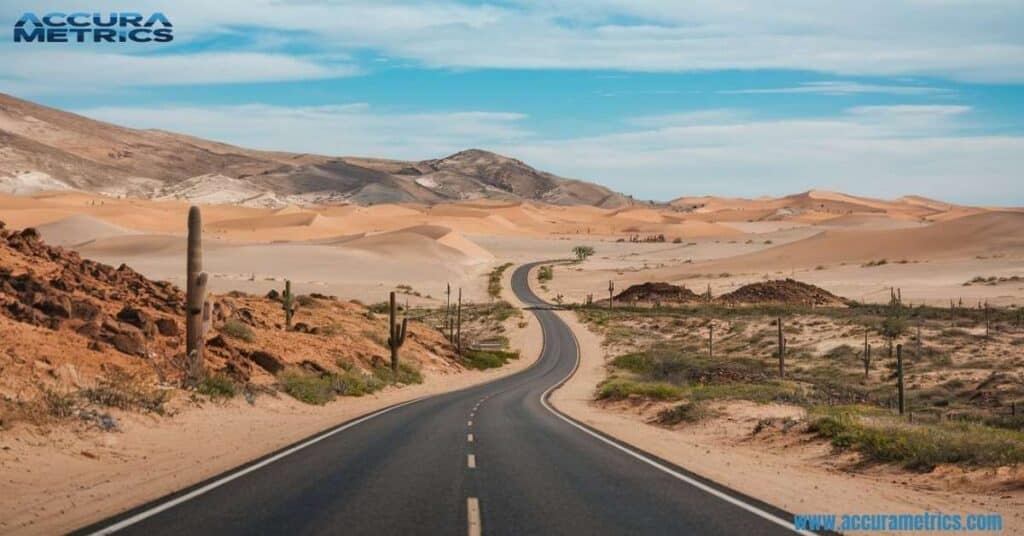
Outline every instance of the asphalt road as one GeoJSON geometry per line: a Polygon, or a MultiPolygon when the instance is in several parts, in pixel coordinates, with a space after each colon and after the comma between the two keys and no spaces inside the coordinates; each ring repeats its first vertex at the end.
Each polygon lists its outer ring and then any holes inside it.
{"type": "Polygon", "coordinates": [[[85,529],[79,532],[113,531],[150,536],[165,534],[452,534],[520,535],[549,534],[789,534],[789,515],[696,478],[678,467],[635,451],[559,415],[543,401],[548,391],[571,375],[577,363],[577,344],[569,328],[528,288],[528,265],[512,273],[513,291],[533,310],[543,329],[544,354],[532,368],[494,382],[401,405],[349,423],[291,449],[85,529]]]}

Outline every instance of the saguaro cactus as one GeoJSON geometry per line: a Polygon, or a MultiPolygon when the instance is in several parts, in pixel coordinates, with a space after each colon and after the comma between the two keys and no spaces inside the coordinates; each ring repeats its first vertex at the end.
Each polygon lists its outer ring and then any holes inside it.
{"type": "Polygon", "coordinates": [[[897,374],[898,402],[899,414],[903,415],[905,410],[904,387],[904,370],[902,354],[902,344],[896,345],[897,367],[897,374]]]}
{"type": "Polygon", "coordinates": [[[609,298],[609,310],[613,310],[613,300],[614,286],[614,282],[610,279],[608,284],[609,298]]]}
{"type": "Polygon", "coordinates": [[[777,317],[777,345],[779,369],[779,374],[780,378],[785,378],[785,341],[783,333],[783,327],[781,317],[777,317]]]}
{"type": "Polygon", "coordinates": [[[865,327],[864,338],[864,345],[862,358],[864,367],[865,379],[869,376],[870,367],[871,363],[871,348],[868,342],[868,331],[865,327]]]}
{"type": "Polygon", "coordinates": [[[199,383],[205,373],[203,357],[204,338],[209,325],[209,306],[206,302],[206,290],[208,275],[202,271],[202,246],[201,239],[202,227],[200,210],[196,205],[189,209],[188,220],[186,281],[186,343],[187,377],[190,384],[199,383]]]}
{"type": "Polygon", "coordinates": [[[393,373],[397,374],[399,366],[399,348],[404,344],[407,331],[407,318],[404,318],[400,324],[397,321],[397,312],[396,293],[392,290],[389,297],[389,332],[388,345],[390,349],[391,357],[391,366],[393,373]]]}
{"type": "Polygon", "coordinates": [[[713,357],[713,323],[709,321],[708,327],[709,331],[708,346],[708,351],[709,359],[713,357]]]}
{"type": "Polygon", "coordinates": [[[285,288],[282,297],[282,308],[285,314],[285,322],[286,330],[290,331],[292,327],[292,320],[297,305],[295,301],[294,296],[291,291],[291,284],[290,280],[285,280],[285,288]]]}
{"type": "Polygon", "coordinates": [[[460,357],[462,356],[461,329],[462,293],[461,286],[458,290],[458,296],[456,326],[456,334],[455,341],[457,353],[460,357]]]}

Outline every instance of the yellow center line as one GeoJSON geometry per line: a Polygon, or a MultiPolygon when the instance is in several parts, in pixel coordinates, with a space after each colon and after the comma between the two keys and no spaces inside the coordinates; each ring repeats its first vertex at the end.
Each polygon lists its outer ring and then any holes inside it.
{"type": "Polygon", "coordinates": [[[476,462],[475,455],[471,454],[470,453],[467,457],[467,462],[468,468],[473,469],[477,468],[476,467],[476,462]]]}
{"type": "Polygon", "coordinates": [[[480,515],[479,502],[476,497],[469,497],[467,500],[467,510],[468,532],[468,536],[481,536],[482,530],[480,515]]]}

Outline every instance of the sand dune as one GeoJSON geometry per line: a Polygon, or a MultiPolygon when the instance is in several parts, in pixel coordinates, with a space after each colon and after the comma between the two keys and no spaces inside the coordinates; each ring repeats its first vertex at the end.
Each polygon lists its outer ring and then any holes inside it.
{"type": "Polygon", "coordinates": [[[691,267],[666,269],[662,275],[671,276],[675,272],[681,273],[713,269],[751,271],[800,268],[832,263],[875,261],[885,259],[889,262],[938,259],[967,258],[976,256],[1011,255],[1024,255],[1024,214],[1012,212],[994,212],[970,216],[917,228],[881,230],[828,230],[806,239],[749,254],[691,267]]]}
{"type": "Polygon", "coordinates": [[[41,225],[36,228],[48,244],[72,247],[100,239],[139,234],[135,231],[130,230],[90,216],[78,214],[46,224],[41,225]]]}
{"type": "Polygon", "coordinates": [[[364,250],[391,257],[411,260],[418,259],[428,259],[446,262],[477,263],[485,262],[493,259],[493,255],[447,227],[432,225],[421,225],[390,232],[367,236],[346,242],[342,245],[347,248],[364,250]]]}

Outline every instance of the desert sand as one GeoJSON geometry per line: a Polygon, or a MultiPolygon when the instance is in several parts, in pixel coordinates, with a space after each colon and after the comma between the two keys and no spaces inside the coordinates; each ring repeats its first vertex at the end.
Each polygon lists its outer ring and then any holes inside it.
{"type": "MultiPolygon", "coordinates": [[[[568,300],[582,301],[588,293],[601,293],[611,279],[625,285],[654,279],[723,291],[761,278],[798,277],[859,301],[885,301],[889,287],[900,287],[908,301],[938,303],[951,299],[986,300],[998,306],[1019,303],[1020,287],[962,285],[976,276],[1019,276],[1024,250],[1024,211],[959,206],[909,195],[894,201],[874,200],[830,192],[813,192],[773,199],[680,198],[668,206],[636,206],[620,209],[549,205],[518,201],[482,201],[428,205],[400,205],[252,208],[229,205],[206,205],[207,261],[214,291],[266,292],[287,276],[301,292],[318,292],[377,302],[394,285],[412,285],[425,303],[438,303],[440,289],[450,281],[475,300],[485,298],[482,274],[498,262],[566,258],[575,244],[592,245],[597,255],[574,270],[572,284],[560,287],[568,300]]],[[[11,228],[37,226],[46,241],[75,248],[88,257],[114,265],[125,263],[151,277],[180,283],[179,257],[183,247],[182,223],[188,206],[185,202],[120,199],[71,191],[20,197],[0,195],[0,213],[11,228]]]]}
{"type": "MultiPolygon", "coordinates": [[[[488,302],[486,275],[499,263],[569,258],[575,245],[592,245],[596,254],[580,264],[556,266],[554,278],[542,295],[574,302],[605,297],[610,279],[619,291],[636,282],[661,281],[684,285],[699,292],[710,286],[716,295],[753,281],[791,276],[860,302],[886,302],[892,287],[899,287],[909,303],[987,302],[998,307],[1024,304],[1024,211],[966,207],[910,196],[887,202],[823,191],[772,199],[681,198],[668,205],[608,209],[589,206],[558,206],[519,201],[471,201],[455,203],[262,207],[217,204],[203,205],[205,264],[215,294],[236,290],[262,295],[290,280],[298,294],[316,293],[371,304],[385,301],[388,291],[402,285],[411,306],[437,307],[443,303],[445,284],[462,288],[467,301],[488,302]],[[991,282],[966,284],[978,276],[996,278],[991,282]]],[[[539,351],[539,338],[532,320],[524,330],[510,330],[511,345],[528,357],[492,373],[426,370],[427,383],[312,408],[287,398],[257,397],[254,407],[243,402],[187,404],[171,419],[118,413],[126,432],[79,434],[60,429],[3,435],[4,496],[2,528],[37,534],[65,530],[118,511],[239,464],[339,422],[398,401],[465,386],[526,367],[539,351]],[[216,429],[219,438],[200,448],[179,443],[180,434],[209,434],[216,429]]],[[[738,422],[717,422],[694,434],[643,424],[637,408],[592,405],[595,384],[604,378],[603,353],[594,336],[567,317],[581,339],[584,361],[576,377],[554,396],[559,407],[585,422],[701,474],[793,511],[815,511],[854,498],[867,511],[935,509],[951,504],[1007,511],[996,495],[961,495],[945,490],[891,485],[892,475],[847,474],[824,463],[828,455],[818,447],[793,447],[780,454],[738,441],[735,432],[769,412],[792,409],[737,407],[738,422]]],[[[123,263],[150,278],[182,285],[187,202],[179,200],[138,200],[75,192],[46,192],[23,196],[0,195],[0,219],[13,229],[36,227],[44,240],[115,267],[123,263]]],[[[43,355],[33,355],[18,369],[38,373],[49,367],[43,355]]],[[[44,337],[45,330],[17,328],[17,337],[44,337]]],[[[1007,516],[1006,521],[1020,527],[1021,517],[1007,516]]]]}

